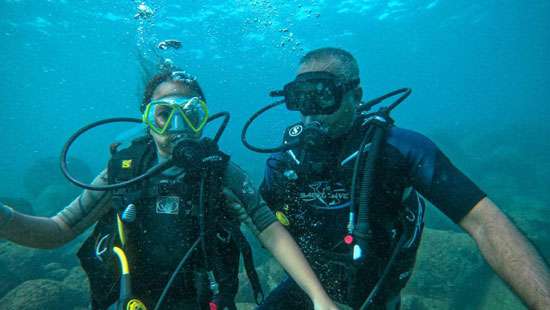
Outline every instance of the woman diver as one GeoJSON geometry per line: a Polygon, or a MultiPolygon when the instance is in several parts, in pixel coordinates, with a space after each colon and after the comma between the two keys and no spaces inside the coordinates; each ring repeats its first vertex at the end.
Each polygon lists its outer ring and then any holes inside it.
{"type": "Polygon", "coordinates": [[[93,233],[83,245],[78,254],[90,280],[92,295],[92,308],[100,309],[159,309],[236,309],[234,299],[238,285],[239,252],[247,252],[247,245],[243,246],[238,224],[245,223],[309,296],[317,309],[336,309],[291,236],[275,218],[251,183],[247,175],[217,148],[215,141],[200,137],[209,118],[205,98],[197,80],[172,66],[166,66],[148,81],[141,106],[143,121],[147,126],[146,135],[133,141],[129,148],[118,150],[113,146],[108,168],[95,178],[90,188],[100,187],[127,181],[155,166],[170,161],[177,162],[172,167],[126,187],[103,191],[88,189],[52,218],[28,216],[0,203],[0,237],[21,245],[37,248],[55,248],[67,243],[97,223],[93,233]]]}

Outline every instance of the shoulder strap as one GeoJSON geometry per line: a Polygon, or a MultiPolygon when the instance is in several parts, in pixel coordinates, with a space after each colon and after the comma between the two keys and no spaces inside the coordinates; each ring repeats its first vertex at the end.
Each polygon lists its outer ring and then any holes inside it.
{"type": "Polygon", "coordinates": [[[231,233],[243,257],[244,267],[252,289],[254,296],[255,301],[258,305],[261,304],[264,299],[264,293],[260,283],[259,278],[254,265],[253,256],[252,252],[251,247],[246,238],[238,226],[234,226],[231,233]]]}
{"type": "MultiPolygon", "coordinates": [[[[147,168],[154,156],[154,145],[151,137],[142,137],[133,141],[129,147],[120,151],[114,150],[108,165],[108,180],[109,184],[113,184],[127,181],[141,174],[147,168]]],[[[113,191],[113,207],[119,211],[126,206],[137,201],[141,196],[143,183],[139,183],[132,186],[122,188],[113,191]]]]}
{"type": "Polygon", "coordinates": [[[152,139],[149,137],[142,137],[133,141],[129,147],[121,150],[114,150],[108,166],[109,183],[112,184],[128,180],[140,174],[146,167],[148,163],[146,159],[151,156],[154,151],[154,145],[152,139]]]}

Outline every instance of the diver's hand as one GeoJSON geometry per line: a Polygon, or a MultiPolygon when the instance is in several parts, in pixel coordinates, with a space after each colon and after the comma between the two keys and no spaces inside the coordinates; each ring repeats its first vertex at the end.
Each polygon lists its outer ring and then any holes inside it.
{"type": "Polygon", "coordinates": [[[235,193],[228,188],[224,187],[223,192],[225,199],[224,203],[226,208],[228,208],[235,218],[239,219],[240,223],[246,223],[249,218],[245,208],[242,207],[243,203],[236,195],[235,193]]]}
{"type": "Polygon", "coordinates": [[[225,202],[226,206],[230,207],[230,208],[234,206],[235,205],[242,205],[242,202],[232,190],[226,187],[224,187],[223,192],[223,194],[225,198],[225,202]]]}
{"type": "Polygon", "coordinates": [[[339,309],[335,303],[327,296],[326,296],[312,300],[314,305],[314,309],[317,310],[337,310],[339,309]]]}

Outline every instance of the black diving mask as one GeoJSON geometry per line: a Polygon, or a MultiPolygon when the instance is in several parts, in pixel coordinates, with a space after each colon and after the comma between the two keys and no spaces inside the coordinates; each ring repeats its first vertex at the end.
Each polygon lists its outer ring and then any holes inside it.
{"type": "Polygon", "coordinates": [[[345,93],[357,87],[360,83],[360,79],[347,80],[329,72],[320,71],[316,72],[307,72],[298,75],[295,80],[285,85],[282,91],[275,91],[271,92],[271,97],[276,97],[283,96],[285,104],[288,110],[295,111],[300,111],[303,116],[312,115],[331,114],[337,111],[340,107],[345,93]]]}

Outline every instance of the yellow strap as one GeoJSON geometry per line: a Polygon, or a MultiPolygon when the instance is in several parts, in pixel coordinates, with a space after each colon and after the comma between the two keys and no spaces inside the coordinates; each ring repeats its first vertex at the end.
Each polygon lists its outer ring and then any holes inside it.
{"type": "Polygon", "coordinates": [[[130,273],[129,267],[126,255],[122,249],[118,247],[114,247],[113,250],[118,257],[120,263],[122,268],[122,274],[125,275],[130,273]]]}
{"type": "Polygon", "coordinates": [[[124,226],[122,221],[119,215],[117,213],[117,225],[118,229],[119,237],[123,246],[127,245],[126,244],[126,238],[124,230],[124,226]]]}

